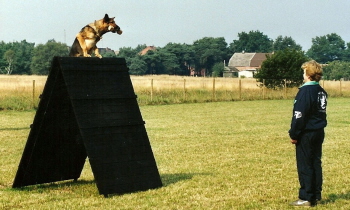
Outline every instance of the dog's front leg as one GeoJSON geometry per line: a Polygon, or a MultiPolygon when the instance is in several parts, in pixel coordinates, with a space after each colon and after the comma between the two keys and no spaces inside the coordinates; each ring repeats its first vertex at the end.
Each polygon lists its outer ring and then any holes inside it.
{"type": "Polygon", "coordinates": [[[84,37],[79,33],[76,37],[82,49],[83,55],[85,57],[90,57],[92,56],[87,53],[87,48],[84,37]]]}
{"type": "Polygon", "coordinates": [[[102,57],[99,53],[99,51],[96,45],[94,52],[96,57],[102,58],[102,57]]]}

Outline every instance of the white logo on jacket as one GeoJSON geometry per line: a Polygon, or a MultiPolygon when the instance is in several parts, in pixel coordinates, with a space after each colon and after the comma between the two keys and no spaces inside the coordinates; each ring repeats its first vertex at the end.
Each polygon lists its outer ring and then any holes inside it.
{"type": "Polygon", "coordinates": [[[327,110],[326,109],[327,103],[327,97],[325,93],[323,92],[319,92],[318,95],[318,101],[319,109],[323,111],[327,110]]]}
{"type": "Polygon", "coordinates": [[[295,111],[294,115],[296,119],[298,119],[302,117],[302,113],[299,111],[295,111]]]}

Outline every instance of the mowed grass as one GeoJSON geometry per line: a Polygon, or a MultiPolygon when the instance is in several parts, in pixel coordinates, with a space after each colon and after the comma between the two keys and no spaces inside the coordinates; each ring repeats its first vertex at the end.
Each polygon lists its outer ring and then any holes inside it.
{"type": "MultiPolygon", "coordinates": [[[[262,100],[258,101],[243,101],[185,104],[158,106],[141,106],[141,110],[164,187],[158,189],[113,196],[106,198],[98,194],[91,169],[87,160],[81,177],[78,182],[68,181],[27,187],[20,189],[12,189],[11,187],[23,150],[35,112],[1,111],[0,116],[1,123],[0,130],[0,209],[295,209],[287,204],[296,199],[298,194],[298,181],[295,163],[295,148],[289,141],[288,132],[291,116],[292,100],[262,100]]],[[[350,209],[350,169],[348,161],[350,157],[349,146],[350,102],[348,98],[329,98],[328,117],[329,125],[326,129],[323,158],[324,179],[323,201],[316,209],[350,209]]]]}

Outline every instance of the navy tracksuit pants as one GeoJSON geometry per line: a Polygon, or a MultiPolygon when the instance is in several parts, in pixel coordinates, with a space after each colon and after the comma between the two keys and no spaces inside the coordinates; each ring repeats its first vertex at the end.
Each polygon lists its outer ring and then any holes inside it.
{"type": "Polygon", "coordinates": [[[322,146],[324,139],[325,134],[323,128],[318,130],[310,131],[306,131],[302,133],[301,137],[296,145],[296,150],[297,168],[299,179],[300,184],[299,195],[299,199],[310,201],[321,200],[321,195],[323,179],[322,174],[322,164],[321,160],[322,152],[322,146]]]}

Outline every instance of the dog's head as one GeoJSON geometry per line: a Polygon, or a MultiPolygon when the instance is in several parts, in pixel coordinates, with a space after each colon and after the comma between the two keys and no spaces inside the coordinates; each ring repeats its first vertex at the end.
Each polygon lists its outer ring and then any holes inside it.
{"type": "Polygon", "coordinates": [[[119,26],[115,23],[114,18],[115,20],[115,17],[111,18],[109,18],[108,14],[105,14],[105,18],[104,16],[103,21],[106,24],[108,24],[108,31],[111,31],[112,33],[116,33],[120,35],[122,34],[122,31],[119,26]]]}

